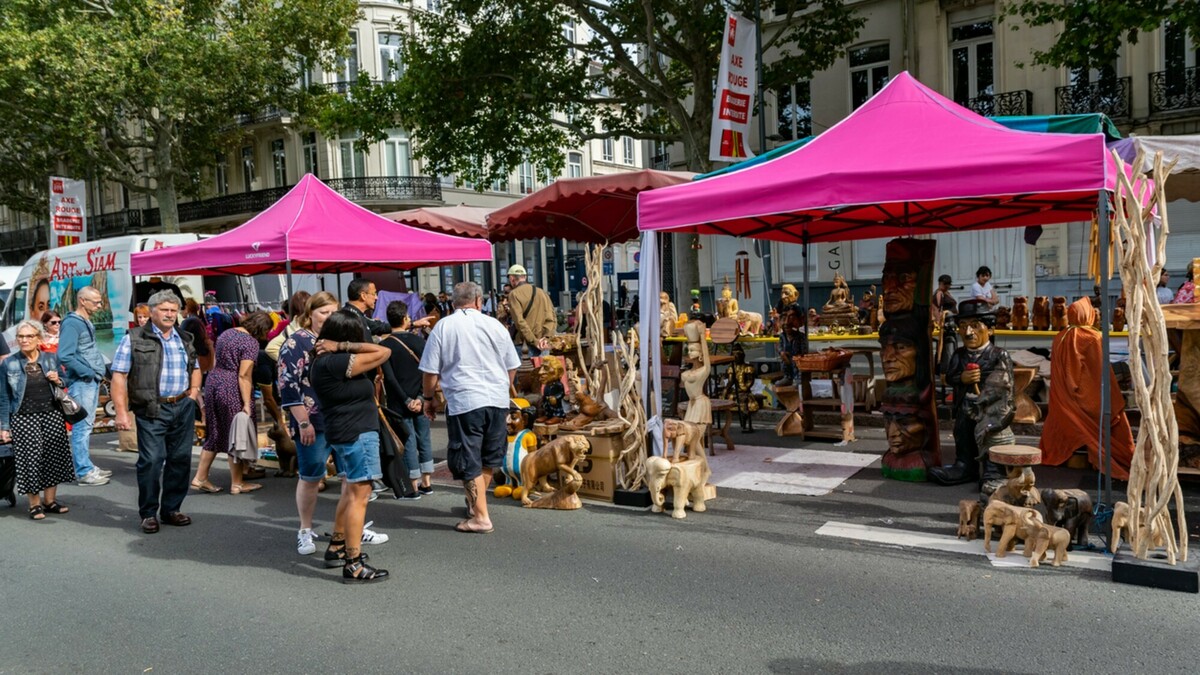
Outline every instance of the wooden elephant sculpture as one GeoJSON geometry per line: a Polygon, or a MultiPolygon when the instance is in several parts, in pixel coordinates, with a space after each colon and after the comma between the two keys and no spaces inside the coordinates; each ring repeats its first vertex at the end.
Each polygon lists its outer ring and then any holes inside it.
{"type": "Polygon", "coordinates": [[[1067,311],[1066,298],[1063,296],[1054,296],[1051,311],[1051,330],[1058,331],[1065,330],[1067,326],[1067,311]]]}
{"type": "Polygon", "coordinates": [[[1045,331],[1049,330],[1051,321],[1050,310],[1050,302],[1048,296],[1036,296],[1034,301],[1031,325],[1033,330],[1040,331],[1045,331]]]}
{"type": "Polygon", "coordinates": [[[664,457],[651,457],[646,460],[646,473],[648,486],[652,502],[652,512],[663,513],[665,500],[662,488],[669,486],[673,489],[673,509],[671,516],[676,519],[686,518],[685,506],[690,497],[693,511],[702,512],[706,510],[704,487],[711,475],[707,461],[702,457],[676,463],[672,463],[664,457]]]}
{"type": "MultiPolygon", "coordinates": [[[[1119,501],[1114,504],[1111,525],[1110,551],[1116,554],[1122,534],[1127,541],[1131,541],[1132,530],[1130,523],[1131,507],[1127,502],[1119,501]]],[[[1158,548],[1165,545],[1165,537],[1160,527],[1155,523],[1150,523],[1150,530],[1151,543],[1153,548],[1158,548]]]]}
{"type": "Polygon", "coordinates": [[[1066,529],[1035,521],[1027,516],[1026,529],[1029,535],[1025,540],[1024,555],[1030,558],[1030,567],[1038,567],[1040,562],[1045,559],[1047,550],[1051,547],[1054,551],[1053,567],[1058,567],[1067,560],[1067,550],[1071,540],[1071,534],[1066,529]]]}
{"type": "Polygon", "coordinates": [[[1073,546],[1086,547],[1088,543],[1088,535],[1093,517],[1093,504],[1090,496],[1085,490],[1071,489],[1045,489],[1040,491],[1046,514],[1046,522],[1065,529],[1072,533],[1073,546]]]}
{"type": "Polygon", "coordinates": [[[1029,315],[1028,302],[1026,296],[1016,296],[1013,300],[1013,305],[1011,313],[1012,326],[1013,330],[1027,330],[1029,327],[1029,315]]]}
{"type": "Polygon", "coordinates": [[[997,546],[996,557],[1001,558],[1006,556],[1008,551],[1015,548],[1015,539],[1019,538],[1028,543],[1029,535],[1027,518],[1031,518],[1037,522],[1042,522],[1042,516],[1036,510],[1011,505],[999,500],[992,500],[984,510],[983,523],[984,551],[991,552],[990,543],[993,526],[998,526],[1002,528],[1002,533],[997,546]]]}
{"type": "MultiPolygon", "coordinates": [[[[679,462],[681,449],[686,449],[686,455],[688,459],[706,456],[703,444],[705,429],[703,425],[695,423],[672,419],[666,419],[663,428],[664,445],[672,448],[672,462],[679,462]]],[[[663,454],[667,452],[666,447],[663,454]]]]}
{"type": "Polygon", "coordinates": [[[961,538],[965,537],[968,541],[972,541],[977,535],[977,526],[980,514],[980,502],[976,499],[964,499],[959,501],[959,524],[957,534],[957,538],[961,538]]]}

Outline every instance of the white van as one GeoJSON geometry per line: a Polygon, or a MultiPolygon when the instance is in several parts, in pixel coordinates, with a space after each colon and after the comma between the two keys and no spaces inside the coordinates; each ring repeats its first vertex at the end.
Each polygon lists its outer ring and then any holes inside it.
{"type": "Polygon", "coordinates": [[[0,307],[6,301],[17,279],[22,268],[18,266],[0,266],[0,307]]]}
{"type": "MultiPolygon", "coordinates": [[[[131,253],[198,241],[201,237],[196,234],[159,234],[116,237],[57,248],[35,254],[20,270],[13,283],[0,320],[0,328],[11,349],[15,349],[15,325],[26,318],[38,319],[45,310],[53,310],[63,317],[74,309],[76,290],[89,285],[101,290],[104,302],[92,318],[100,351],[109,361],[133,321],[135,279],[129,274],[131,253]]],[[[231,277],[163,276],[162,281],[177,285],[185,297],[203,302],[206,287],[217,289],[222,301],[254,303],[252,285],[231,277]]]]}

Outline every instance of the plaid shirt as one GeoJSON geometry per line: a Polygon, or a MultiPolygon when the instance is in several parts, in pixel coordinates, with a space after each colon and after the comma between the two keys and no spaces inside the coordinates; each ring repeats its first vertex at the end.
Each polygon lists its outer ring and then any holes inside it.
{"type": "MultiPolygon", "coordinates": [[[[171,397],[184,393],[190,386],[190,374],[187,370],[187,356],[185,347],[177,329],[172,330],[170,338],[166,338],[157,325],[151,324],[153,336],[158,337],[164,346],[162,370],[159,381],[159,397],[171,397]]],[[[127,333],[122,339],[114,355],[111,368],[113,372],[129,373],[131,368],[131,347],[130,338],[127,333]]]]}

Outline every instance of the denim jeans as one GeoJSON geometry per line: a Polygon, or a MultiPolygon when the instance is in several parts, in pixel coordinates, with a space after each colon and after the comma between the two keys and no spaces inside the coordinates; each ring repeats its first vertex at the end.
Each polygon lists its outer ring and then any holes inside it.
{"type": "Polygon", "coordinates": [[[70,441],[74,466],[77,478],[82,478],[94,471],[95,467],[90,458],[90,437],[94,424],[96,408],[98,404],[99,388],[99,383],[92,381],[81,381],[71,382],[68,386],[68,394],[89,414],[86,418],[72,425],[70,441]]]}
{"type": "Polygon", "coordinates": [[[191,469],[192,448],[195,437],[195,402],[189,397],[175,403],[160,405],[158,418],[137,417],[138,460],[136,464],[139,516],[144,518],[178,512],[188,491],[191,469]]]}
{"type": "Polygon", "coordinates": [[[401,418],[408,431],[409,441],[406,446],[404,457],[410,480],[419,479],[422,474],[432,474],[434,466],[430,433],[430,421],[424,414],[413,418],[401,418]]]}
{"type": "Polygon", "coordinates": [[[380,437],[377,431],[363,432],[352,443],[331,443],[340,473],[344,480],[351,483],[358,483],[382,479],[382,475],[380,451],[380,437]]]}

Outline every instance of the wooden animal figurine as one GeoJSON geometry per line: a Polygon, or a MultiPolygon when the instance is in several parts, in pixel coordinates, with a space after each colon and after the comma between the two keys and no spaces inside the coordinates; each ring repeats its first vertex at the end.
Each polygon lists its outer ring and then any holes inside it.
{"type": "MultiPolygon", "coordinates": [[[[1114,504],[1111,525],[1110,552],[1116,553],[1122,534],[1127,541],[1131,541],[1132,530],[1130,524],[1130,507],[1128,503],[1123,501],[1119,501],[1114,504]]],[[[1150,532],[1152,546],[1156,549],[1165,545],[1165,539],[1160,527],[1155,523],[1151,523],[1150,532]]]]}
{"type": "Polygon", "coordinates": [[[1028,541],[1028,534],[1026,518],[1029,513],[1038,522],[1042,522],[1042,516],[1032,509],[1017,507],[998,500],[992,500],[984,510],[983,521],[984,552],[991,552],[990,543],[993,526],[998,526],[1002,528],[1001,536],[997,545],[996,557],[1001,558],[1005,557],[1008,551],[1015,548],[1015,539],[1019,538],[1024,541],[1028,541]]]}
{"type": "Polygon", "coordinates": [[[1036,296],[1034,302],[1031,325],[1033,330],[1040,331],[1047,331],[1050,327],[1050,304],[1048,296],[1036,296]]]}
{"type": "Polygon", "coordinates": [[[1093,517],[1093,504],[1091,498],[1086,491],[1075,489],[1045,489],[1040,491],[1042,503],[1046,511],[1046,522],[1066,529],[1072,533],[1073,545],[1079,547],[1086,547],[1088,543],[1088,534],[1093,517]]]}
{"type": "Polygon", "coordinates": [[[972,541],[977,535],[977,527],[980,514],[980,505],[978,499],[964,499],[959,501],[959,522],[957,534],[957,538],[961,538],[966,537],[967,541],[972,541]]]}
{"type": "Polygon", "coordinates": [[[596,420],[618,419],[617,414],[604,403],[594,400],[585,391],[577,391],[575,397],[578,413],[570,417],[560,425],[559,429],[563,431],[579,431],[589,424],[596,420]]]}
{"type": "Polygon", "coordinates": [[[1112,330],[1115,332],[1125,330],[1126,322],[1126,297],[1123,290],[1116,303],[1112,317],[1112,330]]]}
{"type": "Polygon", "coordinates": [[[590,449],[590,444],[586,437],[581,435],[566,435],[561,436],[526,456],[521,463],[521,483],[527,488],[521,498],[522,505],[526,507],[568,510],[581,508],[582,503],[576,493],[582,482],[582,475],[575,470],[575,466],[584,459],[590,449]],[[546,485],[546,478],[553,473],[558,473],[560,487],[549,494],[541,497],[535,502],[531,500],[528,493],[533,485],[546,485]]]}
{"type": "MultiPolygon", "coordinates": [[[[705,452],[703,444],[705,429],[703,425],[674,419],[666,419],[664,423],[663,431],[664,445],[673,448],[672,463],[680,462],[680,448],[686,448],[686,459],[705,457],[705,452]]],[[[667,451],[664,447],[664,456],[667,451]]]]}
{"type": "Polygon", "coordinates": [[[663,487],[671,486],[673,493],[673,503],[672,518],[681,519],[686,517],[685,506],[690,498],[694,512],[702,512],[706,510],[705,486],[712,473],[706,459],[701,457],[677,463],[672,463],[664,457],[649,457],[646,461],[646,479],[652,502],[652,512],[659,513],[664,511],[665,498],[663,494],[663,487]]]}
{"type": "Polygon", "coordinates": [[[1051,330],[1056,331],[1066,330],[1067,324],[1067,313],[1066,298],[1063,296],[1054,296],[1051,311],[1051,330]]]}
{"type": "Polygon", "coordinates": [[[1006,479],[1004,484],[990,496],[989,501],[1000,501],[1014,506],[1026,508],[1033,508],[1042,502],[1041,494],[1036,488],[1036,477],[1032,470],[1022,470],[1019,474],[1011,478],[1006,479]]]}
{"type": "Polygon", "coordinates": [[[1011,313],[1012,326],[1013,330],[1027,330],[1029,327],[1029,314],[1027,300],[1026,296],[1016,296],[1013,300],[1013,305],[1011,313]]]}
{"type": "Polygon", "coordinates": [[[1066,529],[1042,523],[1027,517],[1026,522],[1026,529],[1029,534],[1025,541],[1023,552],[1030,560],[1030,567],[1036,568],[1045,557],[1048,548],[1053,548],[1054,552],[1053,566],[1058,567],[1067,560],[1067,550],[1071,540],[1071,535],[1066,529]]]}
{"type": "Polygon", "coordinates": [[[1009,329],[1012,318],[1011,309],[1006,306],[998,306],[996,310],[996,324],[995,328],[1005,330],[1009,329]]]}

